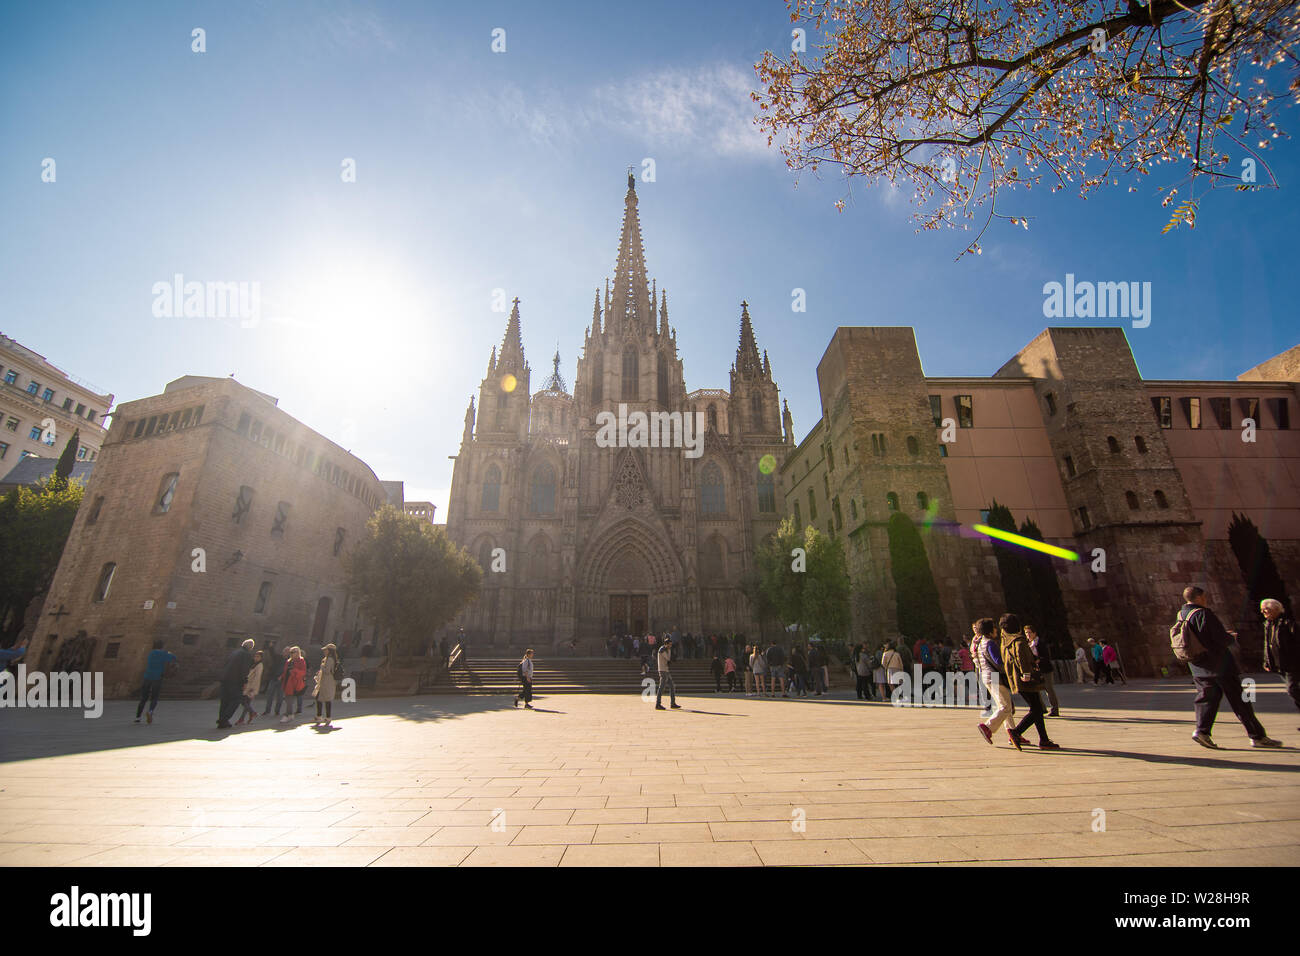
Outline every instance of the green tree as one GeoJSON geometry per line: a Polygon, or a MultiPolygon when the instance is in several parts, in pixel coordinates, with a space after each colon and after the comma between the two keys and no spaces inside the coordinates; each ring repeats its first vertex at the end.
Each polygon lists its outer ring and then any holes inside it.
{"type": "Polygon", "coordinates": [[[826,640],[844,639],[848,632],[850,616],[849,605],[850,584],[842,545],[810,526],[800,532],[792,518],[785,518],[775,533],[758,550],[756,557],[756,572],[751,585],[759,595],[759,599],[784,626],[797,625],[805,632],[820,634],[826,640]]]}
{"type": "Polygon", "coordinates": [[[892,576],[895,584],[898,627],[900,633],[914,641],[923,637],[929,639],[942,638],[946,633],[946,625],[928,556],[915,523],[906,515],[896,511],[890,518],[887,526],[892,576]]]}
{"type": "Polygon", "coordinates": [[[66,445],[56,465],[55,476],[65,482],[70,478],[76,461],[76,457],[79,446],[79,429],[76,429],[66,445]]]}
{"type": "MultiPolygon", "coordinates": [[[[1017,614],[1023,619],[1035,619],[1036,603],[1034,597],[1034,586],[1026,549],[1021,546],[991,538],[992,545],[997,562],[1005,600],[1005,611],[1017,614]]],[[[1008,533],[1019,533],[1010,509],[998,503],[995,498],[989,509],[988,526],[1008,533]]]]}
{"type": "Polygon", "coordinates": [[[1249,518],[1234,512],[1228,530],[1229,543],[1237,560],[1247,587],[1246,605],[1240,618],[1241,622],[1257,619],[1259,602],[1266,598],[1272,598],[1281,602],[1289,615],[1293,609],[1285,585],[1272,558],[1268,543],[1249,518]]]}
{"type": "MultiPolygon", "coordinates": [[[[1037,626],[1039,634],[1050,650],[1053,659],[1064,660],[1072,659],[1074,654],[1073,645],[1068,626],[1068,616],[1057,572],[1050,555],[1031,551],[1026,554],[1029,570],[1033,607],[1028,616],[1029,621],[1037,626]]],[[[1044,540],[1041,531],[1033,520],[1027,520],[1021,525],[1020,535],[1039,541],[1044,540]]]]}
{"type": "Polygon", "coordinates": [[[0,497],[0,646],[10,647],[23,629],[26,610],[33,600],[46,592],[56,570],[83,495],[84,487],[80,482],[70,482],[51,475],[34,487],[19,487],[0,497]]]}
{"type": "Polygon", "coordinates": [[[362,611],[390,638],[393,657],[411,654],[419,643],[452,620],[479,595],[484,571],[465,549],[448,539],[443,529],[408,515],[388,504],[371,516],[366,535],[344,557],[349,589],[358,596],[362,611]]]}

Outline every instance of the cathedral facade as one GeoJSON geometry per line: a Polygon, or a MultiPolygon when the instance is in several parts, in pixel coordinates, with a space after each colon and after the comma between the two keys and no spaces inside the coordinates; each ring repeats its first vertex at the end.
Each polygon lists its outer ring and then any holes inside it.
{"type": "Polygon", "coordinates": [[[519,300],[515,300],[500,350],[494,349],[477,396],[467,410],[462,445],[454,463],[446,532],[480,561],[485,571],[483,594],[457,621],[476,646],[552,645],[576,639],[586,652],[610,635],[676,629],[698,633],[759,633],[741,585],[758,543],[776,528],[784,512],[780,467],[794,446],[792,420],[780,400],[766,353],[760,353],[746,303],[741,304],[740,339],[728,389],[688,389],[665,294],[648,280],[633,177],[629,175],[615,276],[596,297],[571,393],[560,375],[558,351],[552,373],[536,393],[530,391],[531,372],[523,351],[519,300]],[[629,419],[639,412],[648,416],[689,415],[703,426],[701,450],[636,440],[635,430],[613,444],[599,426],[611,416],[629,419]]]}

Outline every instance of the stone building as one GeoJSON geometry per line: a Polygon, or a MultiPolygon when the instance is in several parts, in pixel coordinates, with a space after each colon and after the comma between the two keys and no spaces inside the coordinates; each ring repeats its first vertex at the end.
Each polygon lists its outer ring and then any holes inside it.
{"type": "Polygon", "coordinates": [[[895,635],[896,609],[886,526],[893,512],[910,513],[921,527],[950,633],[934,637],[963,638],[972,619],[1002,610],[1002,589],[992,546],[970,527],[982,521],[994,500],[1009,507],[1018,522],[1034,519],[1047,541],[1078,553],[1082,561],[1056,561],[1075,639],[1104,635],[1118,641],[1132,673],[1151,674],[1172,661],[1166,635],[1187,583],[1203,585],[1226,622],[1247,634],[1253,626],[1242,573],[1226,539],[1233,512],[1248,516],[1267,539],[1284,581],[1300,581],[1300,433],[1292,429],[1298,397],[1300,345],[1244,374],[1236,382],[1143,380],[1122,328],[1047,328],[991,377],[925,377],[912,328],[838,328],[817,368],[823,417],[785,463],[782,474],[789,513],[844,540],[854,584],[854,637],[874,642],[895,635]]]}
{"type": "Polygon", "coordinates": [[[0,335],[0,477],[26,457],[58,458],[75,430],[79,432],[78,462],[96,461],[105,436],[104,419],[112,407],[114,396],[59,369],[42,356],[7,336],[0,335]]]}
{"type": "Polygon", "coordinates": [[[276,399],[227,379],[187,376],[168,383],[162,394],[121,405],[99,456],[32,639],[28,660],[48,671],[75,659],[85,669],[103,670],[109,695],[129,694],[138,683],[149,649],[159,640],[180,657],[185,681],[214,680],[229,650],[247,638],[281,647],[333,641],[349,649],[362,641],[366,624],[344,587],[341,553],[363,534],[369,517],[388,497],[369,466],[278,409],[276,399]]]}
{"type": "Polygon", "coordinates": [[[769,359],[758,347],[746,303],[741,303],[740,340],[728,387],[688,391],[674,329],[669,324],[667,295],[647,278],[634,179],[629,175],[614,281],[596,295],[571,393],[560,375],[558,351],[552,373],[535,394],[523,348],[519,300],[515,301],[500,350],[494,348],[476,400],[469,402],[461,450],[455,462],[447,516],[447,533],[479,559],[486,571],[483,595],[458,623],[477,644],[543,644],[578,639],[586,650],[612,634],[676,628],[697,633],[758,631],[740,585],[759,541],[777,527],[782,499],[775,472],[794,443],[789,412],[783,414],[769,359]],[[677,415],[676,424],[702,422],[702,455],[692,458],[684,447],[640,447],[633,429],[620,447],[598,440],[601,413],[633,415],[677,415]]]}

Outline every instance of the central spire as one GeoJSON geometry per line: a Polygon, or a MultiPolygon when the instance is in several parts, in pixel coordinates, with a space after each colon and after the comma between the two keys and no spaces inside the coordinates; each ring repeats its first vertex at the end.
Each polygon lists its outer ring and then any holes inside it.
{"type": "Polygon", "coordinates": [[[610,307],[606,316],[606,329],[615,326],[619,331],[641,333],[654,331],[656,324],[645,262],[635,188],[635,175],[629,170],[627,193],[610,307]]]}

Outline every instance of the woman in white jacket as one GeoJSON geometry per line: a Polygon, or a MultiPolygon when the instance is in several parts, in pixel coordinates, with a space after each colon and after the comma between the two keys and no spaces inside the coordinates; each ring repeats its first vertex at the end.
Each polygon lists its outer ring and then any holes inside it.
{"type": "Polygon", "coordinates": [[[256,651],[254,655],[254,663],[247,676],[242,692],[242,714],[235,724],[252,723],[257,713],[256,708],[252,706],[252,702],[260,692],[261,679],[263,671],[263,651],[256,651]]]}
{"type": "Polygon", "coordinates": [[[328,729],[331,725],[332,715],[332,703],[338,687],[334,669],[341,667],[336,646],[331,643],[324,646],[320,667],[316,675],[316,682],[313,695],[316,701],[316,719],[313,726],[325,725],[328,729]],[[323,704],[325,719],[321,718],[323,704]]]}

